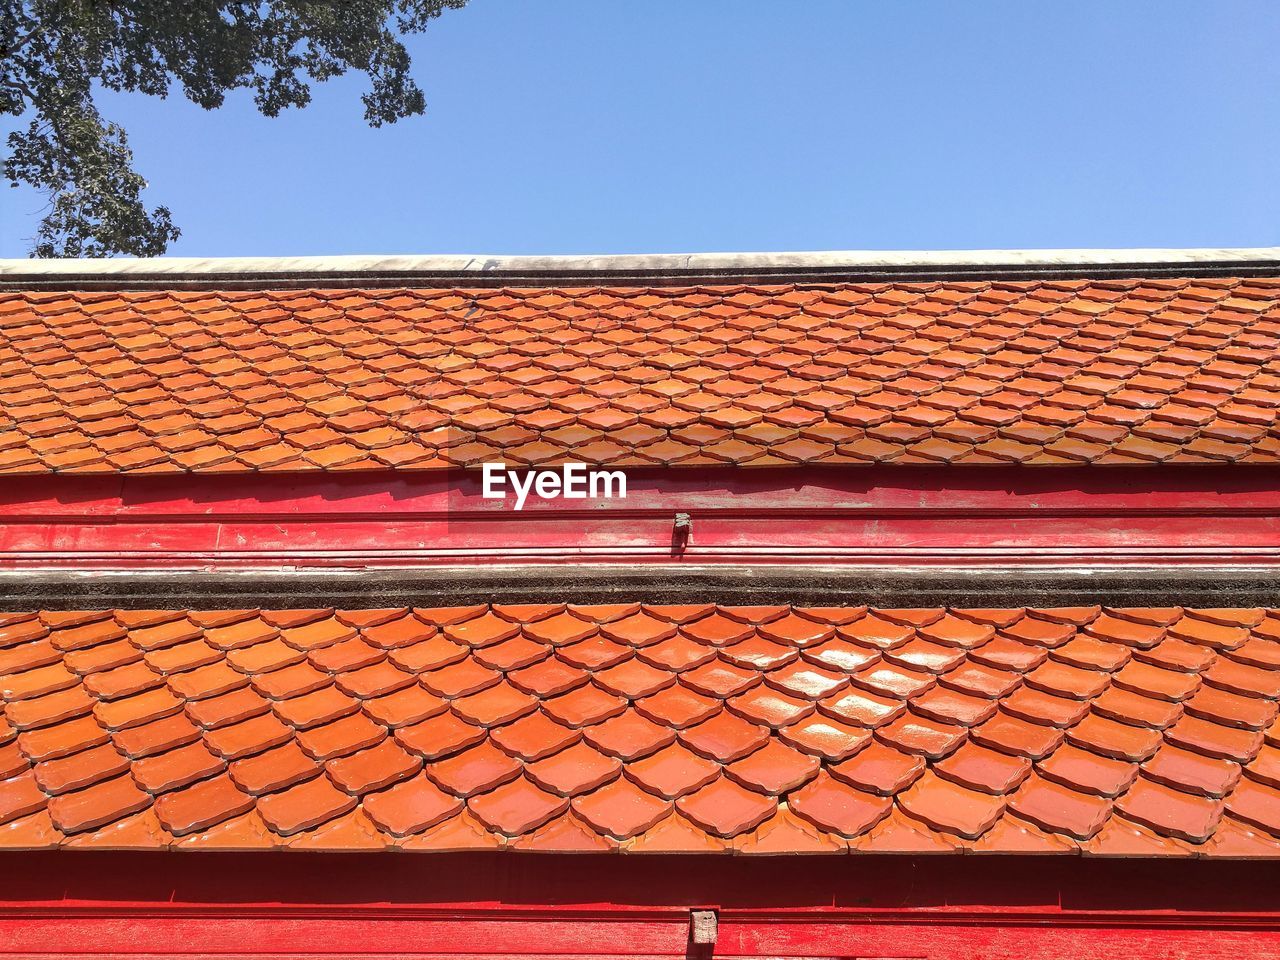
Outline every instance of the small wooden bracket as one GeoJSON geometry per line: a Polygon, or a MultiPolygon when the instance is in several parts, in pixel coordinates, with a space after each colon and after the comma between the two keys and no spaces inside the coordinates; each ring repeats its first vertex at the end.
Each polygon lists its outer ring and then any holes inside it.
{"type": "Polygon", "coordinates": [[[709,947],[715,945],[718,935],[718,918],[715,910],[691,910],[690,921],[690,942],[695,945],[709,947]]]}

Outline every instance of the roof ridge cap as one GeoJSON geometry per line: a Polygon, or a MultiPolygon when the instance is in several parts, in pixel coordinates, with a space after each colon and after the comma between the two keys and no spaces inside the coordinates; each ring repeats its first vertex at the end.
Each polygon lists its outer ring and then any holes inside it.
{"type": "Polygon", "coordinates": [[[1209,266],[1280,264],[1280,246],[1267,247],[1006,249],[909,251],[887,250],[680,253],[580,255],[363,254],[330,256],[98,258],[37,259],[0,258],[0,281],[11,283],[24,278],[66,279],[77,278],[167,279],[206,278],[377,276],[424,274],[430,276],[513,275],[517,276],[632,275],[768,274],[777,272],[870,273],[927,268],[938,270],[1044,268],[1209,266]]]}

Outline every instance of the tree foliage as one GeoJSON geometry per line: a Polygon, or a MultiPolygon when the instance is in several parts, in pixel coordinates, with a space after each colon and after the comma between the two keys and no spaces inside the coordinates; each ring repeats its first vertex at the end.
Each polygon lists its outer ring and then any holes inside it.
{"type": "Polygon", "coordinates": [[[0,114],[20,118],[8,138],[3,173],[13,187],[23,182],[48,195],[49,203],[31,252],[42,257],[161,255],[179,234],[166,207],[147,208],[140,195],[147,183],[135,169],[124,129],[103,119],[94,103],[96,90],[124,91],[166,97],[175,84],[193,102],[207,109],[220,108],[229,92],[249,88],[261,113],[272,118],[286,108],[307,106],[312,84],[355,70],[367,74],[371,88],[362,96],[365,118],[373,127],[424,112],[424,96],[410,75],[410,57],[399,37],[423,31],[444,9],[463,7],[465,0],[107,0],[0,0],[0,114]]]}

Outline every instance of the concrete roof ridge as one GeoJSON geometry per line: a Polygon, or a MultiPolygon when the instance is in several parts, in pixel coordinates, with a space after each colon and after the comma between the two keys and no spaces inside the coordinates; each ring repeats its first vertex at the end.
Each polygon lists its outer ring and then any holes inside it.
{"type": "Polygon", "coordinates": [[[469,254],[300,256],[296,257],[185,257],[66,259],[0,259],[0,286],[105,286],[240,285],[278,281],[293,285],[322,282],[331,285],[359,285],[362,280],[385,286],[388,281],[421,280],[433,286],[449,280],[479,285],[603,280],[666,281],[754,279],[775,281],[829,277],[879,279],[1083,276],[1230,274],[1280,274],[1280,246],[1264,247],[900,251],[858,250],[842,251],[576,255],[473,255],[469,254]]]}

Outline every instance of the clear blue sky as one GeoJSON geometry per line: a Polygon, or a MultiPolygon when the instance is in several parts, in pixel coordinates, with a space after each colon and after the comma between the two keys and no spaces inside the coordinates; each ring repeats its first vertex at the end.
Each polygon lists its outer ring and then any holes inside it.
{"type": "MultiPolygon", "coordinates": [[[[427,115],[375,131],[364,126],[358,99],[364,78],[351,77],[317,87],[313,106],[271,121],[255,114],[246,96],[208,114],[180,98],[104,97],[103,113],[129,129],[138,167],[150,179],[149,202],[168,204],[184,235],[170,252],[179,256],[434,252],[541,253],[848,249],[1272,245],[1280,240],[1280,2],[1272,0],[1078,0],[1059,4],[1018,0],[837,0],[796,2],[745,0],[474,0],[464,10],[447,12],[410,45],[428,101],[427,115]]],[[[23,256],[41,203],[35,195],[5,189],[0,197],[0,256],[23,256]]]]}

